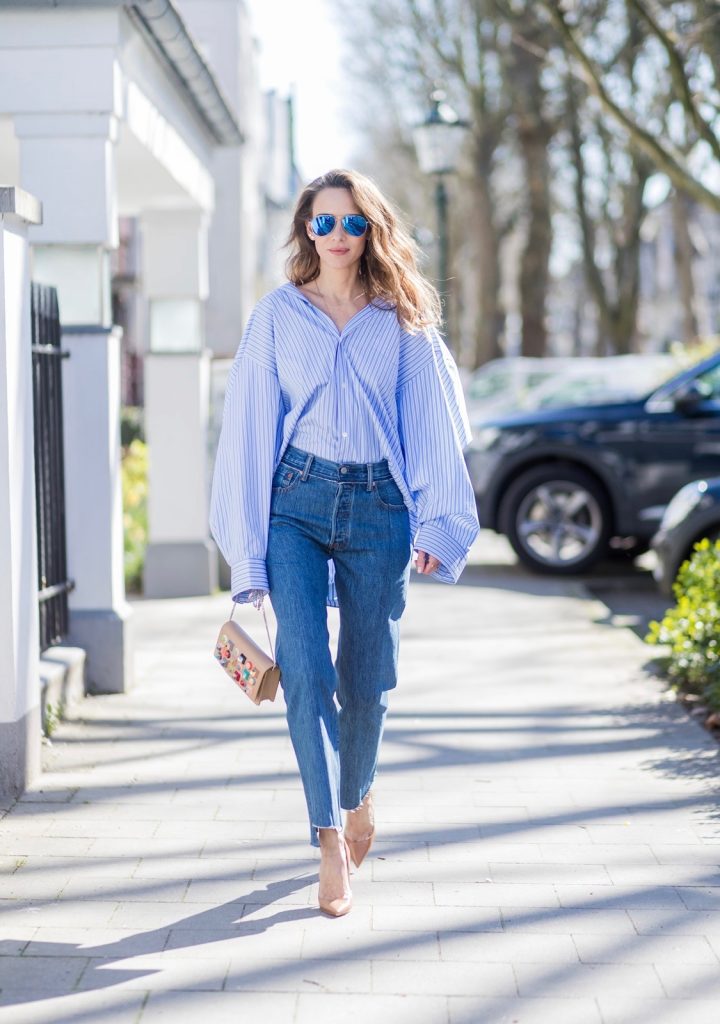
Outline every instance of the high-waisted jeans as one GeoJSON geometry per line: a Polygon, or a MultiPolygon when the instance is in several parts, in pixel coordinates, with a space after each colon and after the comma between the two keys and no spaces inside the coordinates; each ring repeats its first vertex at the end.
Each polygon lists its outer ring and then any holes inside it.
{"type": "Polygon", "coordinates": [[[270,594],[278,625],[277,648],[290,733],[299,766],[309,813],[311,844],[319,845],[317,828],[342,828],[341,809],[357,809],[373,783],[387,707],[387,691],[396,686],[399,622],[405,606],[411,555],[408,513],[385,460],[372,464],[334,463],[289,446],[274,475],[267,556],[270,594]],[[327,619],[328,559],[334,563],[340,623],[336,664],[331,659],[327,619]]]}

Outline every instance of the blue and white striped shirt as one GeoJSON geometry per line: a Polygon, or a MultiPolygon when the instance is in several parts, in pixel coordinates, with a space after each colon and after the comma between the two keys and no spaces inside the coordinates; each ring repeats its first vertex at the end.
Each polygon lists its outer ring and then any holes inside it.
{"type": "MultiPolygon", "coordinates": [[[[462,453],[471,436],[457,368],[436,330],[411,333],[401,327],[393,307],[381,304],[364,306],[339,332],[332,320],[289,282],[260,299],[251,314],[229,374],[213,479],[210,516],[210,531],[231,568],[231,590],[235,601],[246,602],[253,589],[269,590],[265,561],[269,523],[272,477],[288,443],[334,462],[374,462],[385,458],[408,507],[414,547],[441,560],[435,578],[452,584],[458,579],[479,529],[475,501],[462,453]]],[[[336,604],[330,564],[328,604],[336,604]]]]}

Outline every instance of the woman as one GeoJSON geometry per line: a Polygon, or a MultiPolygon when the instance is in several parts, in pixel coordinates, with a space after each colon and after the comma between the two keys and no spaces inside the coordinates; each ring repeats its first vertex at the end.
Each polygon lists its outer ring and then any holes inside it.
{"type": "Polygon", "coordinates": [[[259,604],[269,591],[278,624],[277,649],[289,726],[308,805],[311,843],[320,847],[319,905],[335,917],[350,911],[349,858],[359,867],[372,843],[375,829],[370,788],[375,774],[389,691],[397,685],[398,623],[404,609],[413,545],[417,571],[445,582],[456,582],[478,531],[475,501],[461,452],[470,434],[455,363],[437,333],[439,297],[416,269],[415,248],[387,201],[369,179],[351,170],[326,173],[306,187],[297,204],[290,237],[289,282],[264,297],[252,312],[229,376],[212,490],[211,531],[230,566],[233,600],[259,604]],[[340,628],[336,664],[329,650],[326,604],[340,608],[340,628]],[[348,812],[344,831],[341,808],[348,812]]]}

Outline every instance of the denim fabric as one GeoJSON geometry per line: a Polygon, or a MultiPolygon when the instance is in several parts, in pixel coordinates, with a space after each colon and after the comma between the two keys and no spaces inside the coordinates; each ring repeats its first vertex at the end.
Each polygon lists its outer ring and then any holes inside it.
{"type": "Polygon", "coordinates": [[[277,648],[290,733],[299,767],[309,812],[311,843],[318,846],[317,827],[342,828],[341,809],[354,809],[361,803],[375,776],[387,705],[387,691],[397,686],[399,622],[405,606],[411,558],[411,543],[408,512],[385,460],[372,464],[333,463],[289,446],[273,477],[267,559],[270,594],[278,625],[277,648]],[[329,646],[326,603],[329,559],[333,561],[340,616],[337,659],[334,665],[329,646]]]}

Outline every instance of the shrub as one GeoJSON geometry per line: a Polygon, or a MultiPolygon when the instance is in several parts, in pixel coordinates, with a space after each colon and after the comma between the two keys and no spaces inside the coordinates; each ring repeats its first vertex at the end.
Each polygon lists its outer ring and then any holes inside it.
{"type": "Polygon", "coordinates": [[[144,412],[143,408],[136,406],[122,406],[120,417],[120,443],[123,450],[128,448],[135,438],[145,442],[144,429],[144,412]]]}
{"type": "Polygon", "coordinates": [[[713,709],[720,710],[720,540],[714,542],[704,539],[696,544],[692,556],[680,568],[673,589],[678,604],[667,611],[661,622],[651,622],[647,642],[669,647],[667,673],[677,687],[700,696],[713,709]]]}
{"type": "Polygon", "coordinates": [[[136,437],[123,452],[122,465],[123,520],[124,530],[124,565],[126,590],[130,592],[140,592],[142,588],[142,578],[147,537],[147,479],[148,457],[147,444],[136,437]]]}

